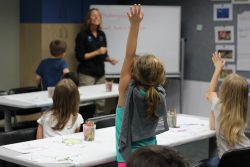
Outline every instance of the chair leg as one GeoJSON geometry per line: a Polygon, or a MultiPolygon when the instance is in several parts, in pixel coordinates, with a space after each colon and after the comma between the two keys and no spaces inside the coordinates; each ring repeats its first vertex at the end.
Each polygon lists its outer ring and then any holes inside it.
{"type": "Polygon", "coordinates": [[[17,125],[17,118],[15,110],[14,112],[14,127],[18,126],[17,125]]]}

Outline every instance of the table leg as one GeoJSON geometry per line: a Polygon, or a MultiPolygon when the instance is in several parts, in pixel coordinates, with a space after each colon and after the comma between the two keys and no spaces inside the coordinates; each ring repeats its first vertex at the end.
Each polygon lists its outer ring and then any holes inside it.
{"type": "Polygon", "coordinates": [[[5,109],[4,112],[4,118],[5,122],[4,127],[5,132],[7,132],[12,131],[11,120],[11,112],[5,109]]]}

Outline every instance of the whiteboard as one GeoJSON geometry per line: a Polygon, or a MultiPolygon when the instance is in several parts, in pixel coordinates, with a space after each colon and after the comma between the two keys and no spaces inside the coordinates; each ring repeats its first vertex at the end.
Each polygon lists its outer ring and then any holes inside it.
{"type": "MultiPolygon", "coordinates": [[[[181,16],[181,7],[177,6],[141,6],[144,13],[144,18],[141,23],[138,41],[137,50],[136,52],[138,55],[148,53],[153,54],[159,58],[163,63],[168,74],[173,73],[180,73],[180,38],[181,16]]],[[[130,24],[127,17],[127,13],[130,7],[126,5],[91,5],[91,8],[95,7],[99,9],[102,14],[103,20],[102,28],[105,33],[107,38],[108,52],[109,56],[118,60],[118,63],[114,66],[109,63],[105,63],[105,68],[106,74],[119,74],[120,72],[125,54],[126,43],[130,24]]]]}

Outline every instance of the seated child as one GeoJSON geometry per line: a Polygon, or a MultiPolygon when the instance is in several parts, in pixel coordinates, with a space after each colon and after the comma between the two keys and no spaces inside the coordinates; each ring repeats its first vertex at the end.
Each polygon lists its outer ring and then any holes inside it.
{"type": "Polygon", "coordinates": [[[83,119],[81,115],[78,113],[79,109],[80,96],[79,93],[78,89],[74,82],[70,79],[62,79],[56,86],[52,99],[53,99],[53,104],[51,108],[46,112],[44,112],[42,116],[38,120],[39,125],[37,131],[37,139],[56,136],[61,135],[71,134],[77,132],[79,132],[81,124],[83,123],[83,119]]]}
{"type": "MultiPolygon", "coordinates": [[[[79,112],[82,116],[85,122],[86,120],[87,122],[87,119],[94,117],[95,109],[95,105],[91,103],[86,105],[87,104],[83,102],[83,103],[80,104],[79,112]]],[[[62,76],[63,79],[68,78],[66,79],[71,79],[78,87],[79,85],[79,79],[76,73],[74,72],[70,72],[65,74],[62,76]]],[[[82,131],[82,129],[79,130],[82,131]]]]}
{"type": "Polygon", "coordinates": [[[239,75],[233,73],[228,75],[224,80],[221,85],[218,94],[217,91],[217,83],[224,66],[226,62],[221,57],[220,53],[213,53],[212,60],[215,67],[214,72],[211,79],[207,93],[207,99],[211,104],[210,120],[209,121],[210,125],[210,129],[214,129],[216,132],[216,136],[218,152],[218,156],[211,158],[205,162],[204,167],[216,167],[219,163],[220,159],[225,152],[231,150],[239,148],[250,147],[250,140],[245,136],[244,132],[248,124],[247,119],[248,93],[248,84],[247,80],[243,77],[239,75]]]}

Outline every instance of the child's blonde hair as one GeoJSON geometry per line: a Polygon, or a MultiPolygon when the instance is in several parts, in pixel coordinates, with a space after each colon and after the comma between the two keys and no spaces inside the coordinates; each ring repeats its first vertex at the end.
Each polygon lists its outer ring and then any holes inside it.
{"type": "Polygon", "coordinates": [[[163,64],[162,64],[158,58],[153,55],[145,55],[143,56],[137,56],[132,69],[132,79],[133,79],[140,82],[146,89],[146,94],[145,98],[147,102],[147,107],[148,105],[147,111],[148,115],[152,118],[156,118],[155,111],[157,106],[160,102],[160,97],[156,89],[156,86],[165,84],[165,72],[163,64]]]}
{"type": "Polygon", "coordinates": [[[221,102],[221,111],[219,117],[219,132],[221,131],[224,135],[226,140],[230,146],[234,146],[237,140],[240,140],[241,133],[243,132],[247,125],[247,115],[248,93],[248,83],[245,78],[236,74],[231,74],[226,77],[221,86],[220,90],[219,95],[221,102]]]}
{"type": "Polygon", "coordinates": [[[79,93],[78,88],[74,82],[70,79],[62,79],[56,86],[53,97],[53,106],[51,107],[51,111],[53,111],[53,115],[57,121],[56,125],[51,129],[58,130],[62,130],[65,126],[66,124],[69,120],[72,114],[73,118],[72,125],[74,124],[77,118],[79,109],[80,97],[79,93]]]}

